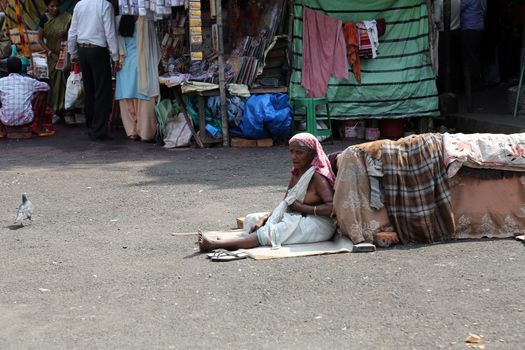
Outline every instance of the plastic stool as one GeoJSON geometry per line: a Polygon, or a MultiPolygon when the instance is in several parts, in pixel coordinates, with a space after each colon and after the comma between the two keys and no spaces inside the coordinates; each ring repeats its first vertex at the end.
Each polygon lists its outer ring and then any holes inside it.
{"type": "Polygon", "coordinates": [[[317,137],[326,137],[333,138],[332,131],[329,104],[327,98],[294,98],[292,101],[294,109],[294,116],[292,122],[292,134],[296,134],[303,131],[296,130],[295,125],[294,125],[296,121],[302,121],[305,119],[298,116],[298,119],[295,115],[295,111],[300,107],[306,107],[306,129],[305,131],[317,137]],[[326,117],[317,118],[316,111],[316,107],[319,105],[325,105],[326,107],[327,113],[326,117]],[[322,120],[326,122],[328,129],[317,129],[317,121],[322,120]]]}

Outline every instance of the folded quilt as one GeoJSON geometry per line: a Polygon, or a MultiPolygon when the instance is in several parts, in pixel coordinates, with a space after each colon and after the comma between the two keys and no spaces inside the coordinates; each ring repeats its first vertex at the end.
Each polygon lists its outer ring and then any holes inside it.
{"type": "Polygon", "coordinates": [[[444,161],[447,168],[447,174],[449,178],[454,176],[463,165],[474,168],[486,168],[504,170],[521,171],[525,171],[525,133],[512,134],[508,135],[502,134],[461,134],[463,133],[451,134],[445,133],[443,136],[443,145],[444,161]]]}
{"type": "Polygon", "coordinates": [[[446,171],[443,160],[441,135],[437,134],[412,135],[397,141],[383,143],[381,147],[381,157],[383,165],[385,207],[402,243],[430,243],[452,239],[455,227],[451,204],[451,195],[446,175],[446,171]]]}

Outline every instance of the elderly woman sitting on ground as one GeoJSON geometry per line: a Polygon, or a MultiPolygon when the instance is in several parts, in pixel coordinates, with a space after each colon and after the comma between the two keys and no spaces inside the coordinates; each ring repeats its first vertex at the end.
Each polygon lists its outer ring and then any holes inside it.
{"type": "Polygon", "coordinates": [[[333,207],[333,188],[335,177],[327,157],[320,143],[313,135],[306,133],[300,133],[290,139],[289,146],[291,161],[293,166],[287,192],[283,201],[269,214],[263,216],[252,226],[248,235],[234,239],[220,240],[212,240],[199,233],[198,243],[201,252],[207,252],[220,248],[228,250],[247,249],[259,246],[271,246],[276,249],[282,245],[319,242],[331,239],[334,234],[336,226],[335,220],[331,218],[333,207]]]}

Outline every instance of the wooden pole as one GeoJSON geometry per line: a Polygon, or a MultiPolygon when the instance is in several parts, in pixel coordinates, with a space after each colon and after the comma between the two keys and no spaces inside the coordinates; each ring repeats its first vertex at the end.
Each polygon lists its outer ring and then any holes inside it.
{"type": "Polygon", "coordinates": [[[221,117],[222,123],[223,147],[229,147],[229,138],[228,123],[226,105],[226,97],[225,86],[224,71],[225,67],[224,60],[224,44],[223,31],[222,8],[222,0],[216,0],[216,17],[218,36],[218,52],[219,74],[219,89],[220,95],[221,117]]]}
{"type": "Polygon", "coordinates": [[[445,92],[451,92],[451,75],[450,62],[451,64],[450,55],[450,35],[451,13],[451,0],[443,0],[443,22],[444,26],[443,37],[443,45],[445,60],[444,64],[445,68],[444,75],[445,73],[444,88],[445,92]]]}
{"type": "Polygon", "coordinates": [[[288,26],[287,30],[288,38],[289,42],[291,43],[293,39],[293,35],[294,17],[294,4],[293,0],[288,0],[288,12],[289,10],[288,17],[288,26]]]}

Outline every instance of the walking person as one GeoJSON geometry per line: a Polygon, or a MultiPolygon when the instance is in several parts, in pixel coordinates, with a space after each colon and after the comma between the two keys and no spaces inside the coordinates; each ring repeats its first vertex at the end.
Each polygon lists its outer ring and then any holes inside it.
{"type": "Polygon", "coordinates": [[[473,90],[481,88],[483,83],[481,62],[483,34],[485,28],[486,0],[461,0],[461,12],[460,16],[461,38],[462,51],[464,63],[469,70],[470,79],[473,90]]]}
{"type": "Polygon", "coordinates": [[[115,19],[113,7],[107,0],[83,0],[78,2],[74,9],[72,20],[68,35],[68,49],[73,63],[80,60],[85,96],[84,106],[87,126],[89,130],[89,139],[94,140],[105,140],[109,139],[108,130],[108,122],[112,107],[112,63],[118,62],[118,48],[115,27],[115,19]]]}

